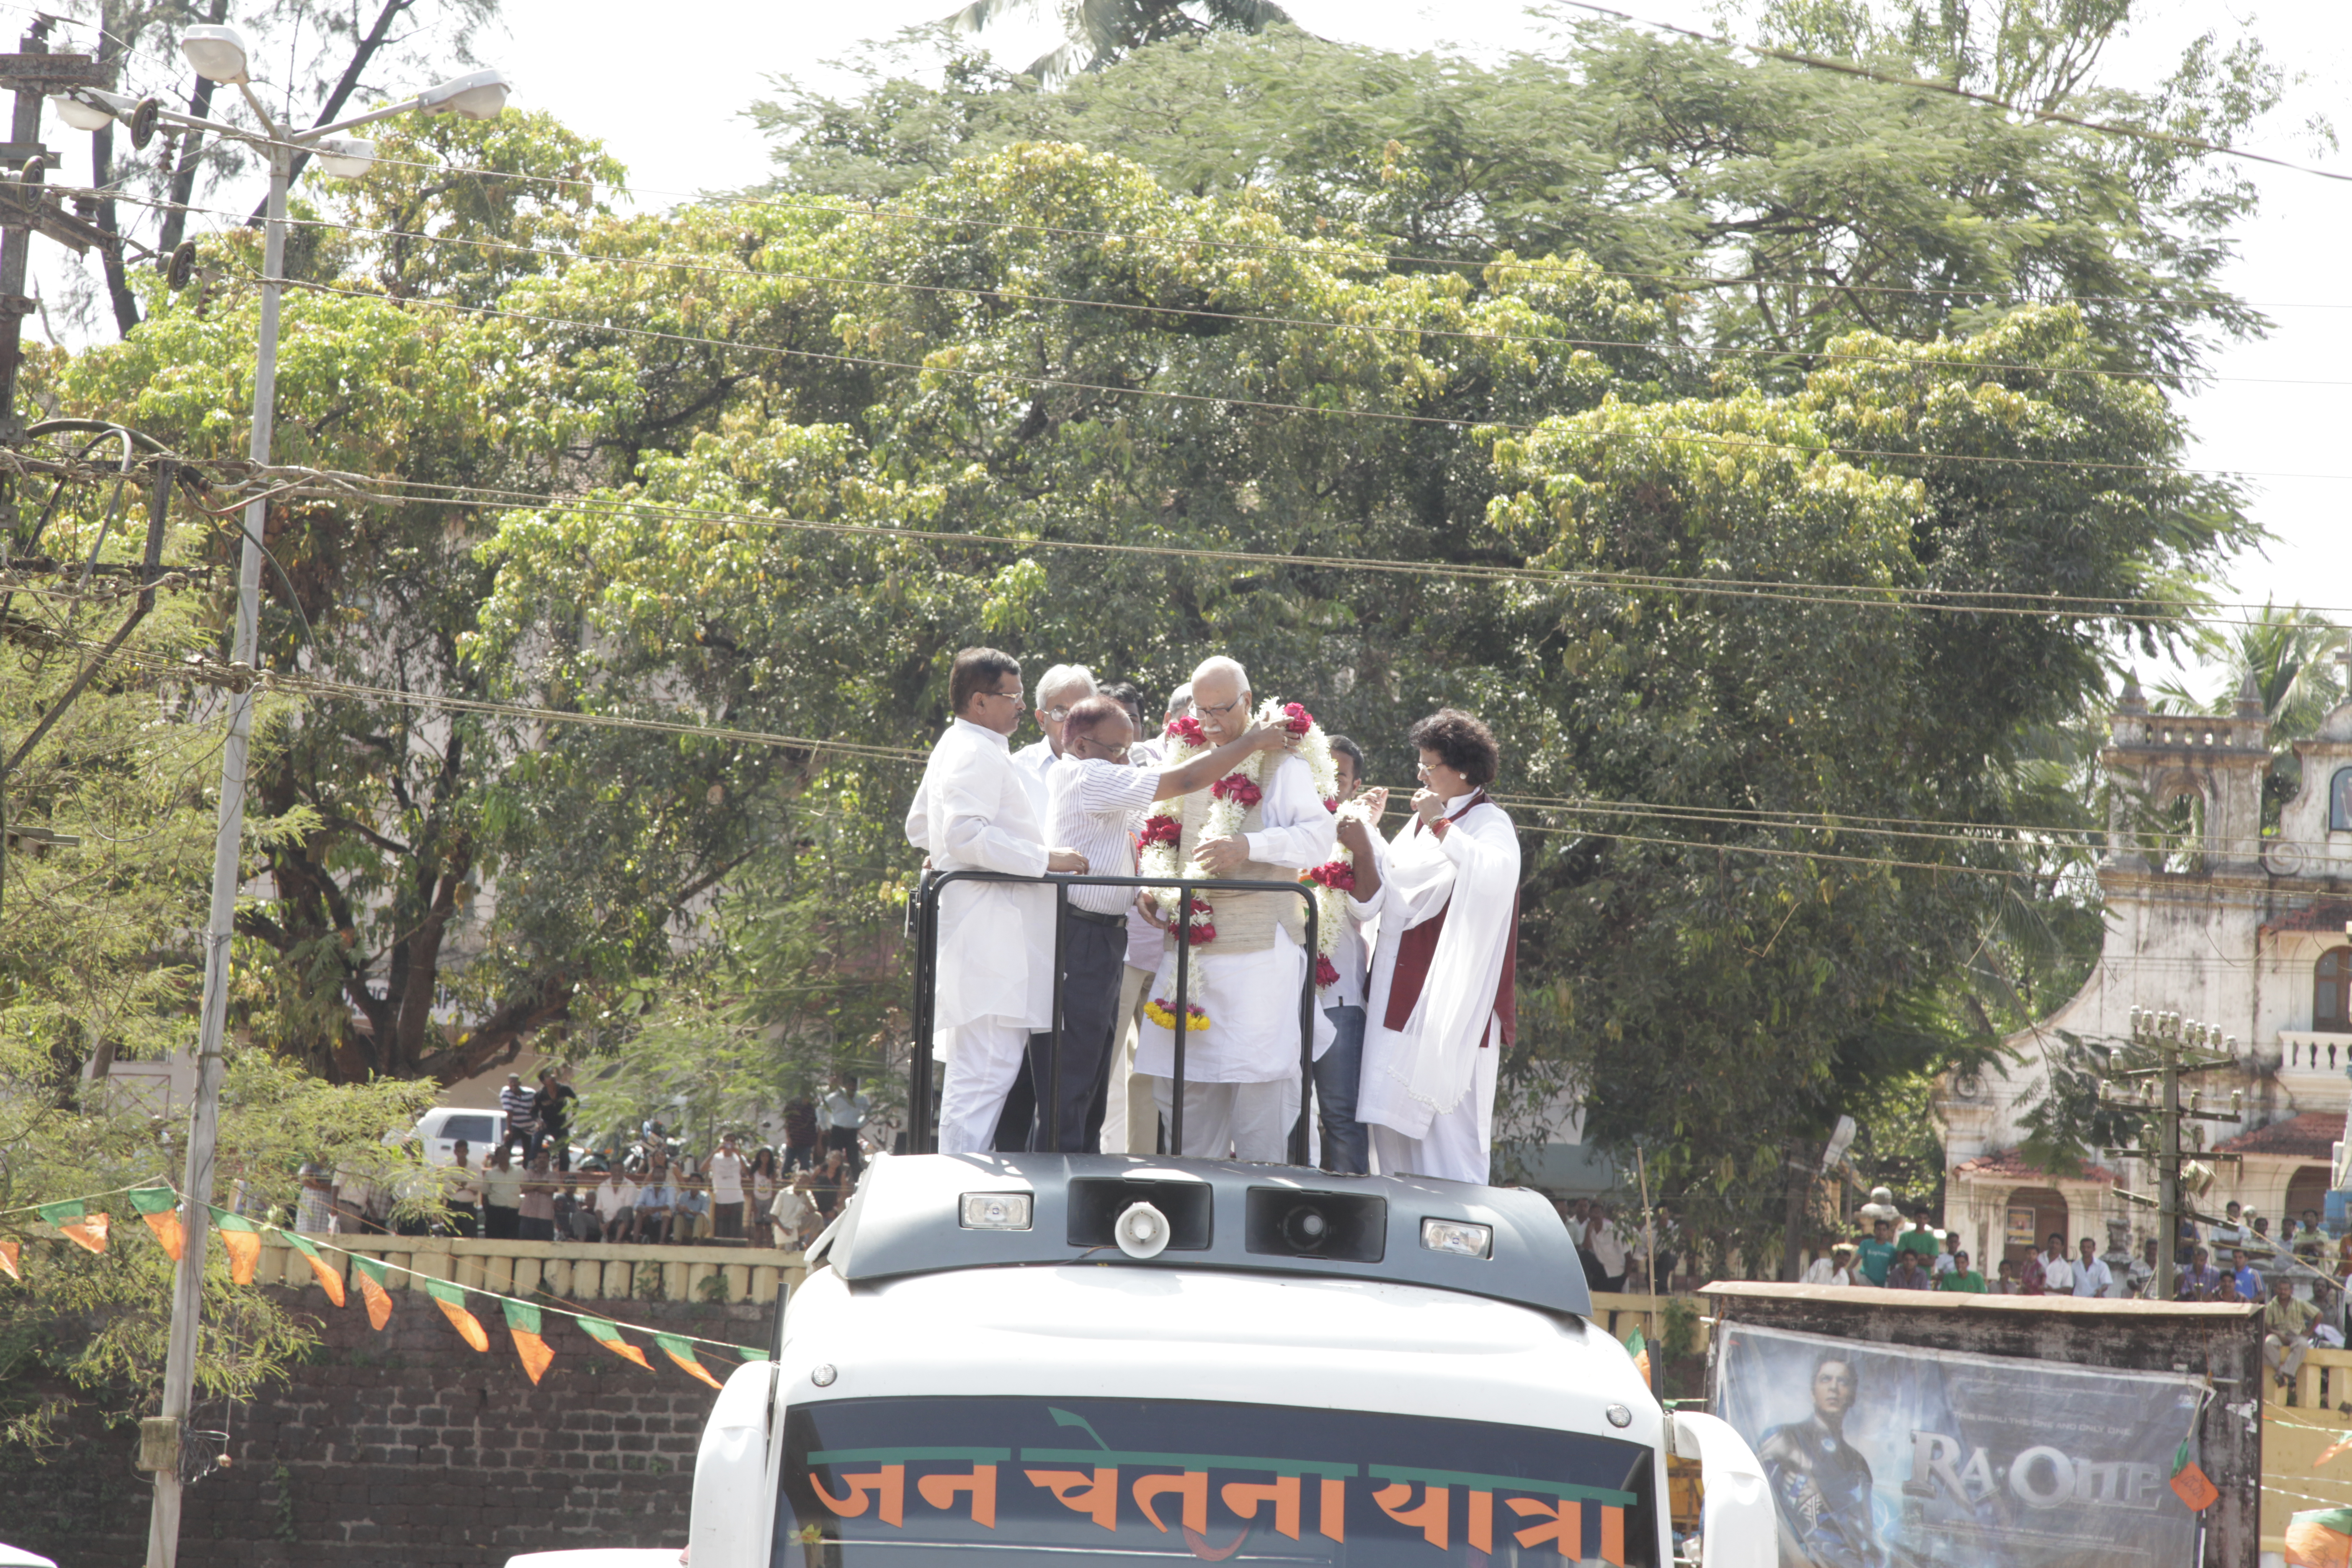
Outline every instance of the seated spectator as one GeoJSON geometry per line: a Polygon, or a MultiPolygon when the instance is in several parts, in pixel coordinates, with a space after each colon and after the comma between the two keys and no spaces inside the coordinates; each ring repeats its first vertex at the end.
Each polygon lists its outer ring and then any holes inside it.
{"type": "Polygon", "coordinates": [[[480,1233],[479,1204],[481,1195],[478,1174],[473,1167],[468,1142],[460,1139],[455,1144],[448,1184],[444,1194],[447,1214],[447,1224],[452,1234],[468,1238],[480,1233]]]}
{"type": "Polygon", "coordinates": [[[516,1239],[519,1236],[519,1223],[523,1192],[522,1173],[514,1167],[512,1143],[502,1142],[492,1152],[488,1163],[480,1171],[479,1181],[482,1194],[484,1235],[491,1239],[516,1239]]]}
{"type": "Polygon", "coordinates": [[[1853,1268],[1854,1249],[1852,1244],[1837,1243],[1827,1253],[1814,1258],[1800,1281],[1806,1285],[1848,1287],[1854,1283],[1853,1268]]]}
{"type": "Polygon", "coordinates": [[[848,1195],[852,1184],[845,1152],[837,1148],[828,1151],[806,1189],[821,1217],[829,1224],[848,1195]]]}
{"type": "Polygon", "coordinates": [[[810,1227],[816,1217],[816,1209],[807,1191],[814,1179],[814,1173],[805,1172],[779,1187],[772,1200],[769,1216],[772,1226],[773,1245],[781,1250],[803,1251],[811,1237],[810,1227]]]}
{"type": "Polygon", "coordinates": [[[2273,1281],[2273,1293],[2263,1312],[2265,1333],[2263,1355],[2279,1386],[2291,1388],[2312,1342],[2310,1336],[2319,1316],[2315,1308],[2294,1298],[2292,1281],[2283,1275],[2273,1281]]]}
{"type": "Polygon", "coordinates": [[[543,1147],[531,1157],[521,1183],[517,1240],[545,1242],[554,1240],[555,1193],[557,1184],[551,1173],[549,1152],[543,1147]]]}
{"type": "Polygon", "coordinates": [[[1931,1289],[1931,1277],[1921,1262],[1923,1254],[1915,1250],[1904,1250],[1897,1253],[1887,1283],[1889,1289],[1923,1291],[1931,1289]]]}
{"type": "Polygon", "coordinates": [[[331,1230],[334,1218],[333,1187],[325,1168],[314,1163],[305,1163],[299,1171],[300,1194],[296,1210],[295,1228],[298,1233],[324,1234],[331,1230]]]}
{"type": "Polygon", "coordinates": [[[667,1239],[670,1217],[677,1195],[667,1155],[657,1150],[639,1187],[635,1209],[633,1239],[644,1244],[659,1244],[667,1239]]]}
{"type": "Polygon", "coordinates": [[[2222,1283],[2221,1272],[2209,1264],[2207,1250],[2200,1245],[2190,1250],[2189,1266],[2179,1268],[2175,1300],[2185,1301],[2216,1300],[2222,1283]]]}
{"type": "Polygon", "coordinates": [[[2003,1258],[1997,1268],[1997,1280],[1990,1293],[2014,1296],[2021,1293],[2019,1265],[2013,1260],[2003,1258]]]}
{"type": "Polygon", "coordinates": [[[2158,1265],[2158,1240],[2154,1237],[2145,1238],[2141,1257],[2134,1260],[2129,1268],[2125,1284],[2125,1294],[2135,1299],[2150,1299],[2153,1295],[2158,1265]]]}
{"type": "Polygon", "coordinates": [[[557,1198],[558,1223],[557,1238],[586,1243],[597,1239],[601,1235],[601,1221],[595,1213],[593,1196],[581,1194],[576,1178],[567,1173],[563,1181],[563,1189],[557,1198]]]}
{"type": "Polygon", "coordinates": [[[2232,1252],[2230,1282],[2233,1288],[2231,1299],[2242,1302],[2261,1301],[2263,1295],[2261,1275],[2249,1260],[2243,1249],[2232,1252]]]}
{"type": "Polygon", "coordinates": [[[1939,1290],[1964,1293],[1987,1293],[1986,1282],[1980,1273],[1972,1268],[1969,1253],[1956,1250],[1948,1255],[1951,1266],[1936,1278],[1935,1288],[1939,1290]]]}
{"type": "Polygon", "coordinates": [[[598,1184],[592,1195],[592,1207],[597,1221],[599,1239],[609,1244],[627,1241],[634,1228],[635,1208],[638,1189],[628,1170],[617,1162],[609,1166],[604,1180],[598,1184]]]}
{"type": "Polygon", "coordinates": [[[2320,1228],[2318,1211],[2307,1208],[2303,1213],[2301,1224],[2291,1242],[2291,1250],[2297,1258],[2315,1268],[2318,1268],[2324,1260],[2327,1247],[2327,1239],[2320,1228]]]}
{"type": "Polygon", "coordinates": [[[679,1180],[671,1215],[671,1240],[677,1245],[688,1245],[699,1239],[707,1233],[707,1223],[710,1212],[709,1185],[707,1178],[698,1173],[688,1175],[679,1180]]]}

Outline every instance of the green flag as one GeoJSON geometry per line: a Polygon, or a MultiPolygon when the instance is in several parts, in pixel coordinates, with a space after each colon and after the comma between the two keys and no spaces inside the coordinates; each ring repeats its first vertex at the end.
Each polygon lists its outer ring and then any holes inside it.
{"type": "Polygon", "coordinates": [[[134,1206],[142,1215],[170,1213],[178,1206],[178,1196],[173,1189],[165,1184],[131,1189],[129,1195],[134,1206]]]}
{"type": "Polygon", "coordinates": [[[769,1352],[764,1350],[751,1347],[735,1346],[736,1352],[746,1362],[765,1362],[771,1359],[769,1352]]]}
{"type": "Polygon", "coordinates": [[[654,1336],[657,1346],[682,1370],[717,1390],[723,1387],[699,1362],[690,1341],[676,1335],[657,1333],[654,1336]]]}

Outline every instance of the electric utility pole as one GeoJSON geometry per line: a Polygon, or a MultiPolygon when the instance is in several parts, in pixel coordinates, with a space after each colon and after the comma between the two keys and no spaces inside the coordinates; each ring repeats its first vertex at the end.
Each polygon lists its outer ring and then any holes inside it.
{"type": "Polygon", "coordinates": [[[2118,1189],[2121,1197],[2159,1210],[2157,1299],[2170,1300],[2176,1293],[2179,1266],[2178,1241],[2181,1218],[2201,1218],[2184,1201],[2184,1185],[2197,1197],[2210,1186],[2214,1176],[2207,1160],[2235,1160],[2236,1156],[2206,1153],[2204,1121],[2235,1122],[2242,1119],[2242,1092],[2232,1089],[2228,1111],[2205,1111],[2200,1090],[2192,1090],[2183,1106],[2180,1076],[2236,1065],[2237,1039],[2221,1036],[2217,1026],[2182,1019],[2179,1014],[2133,1008],[2130,1015],[2130,1042],[2155,1053],[2157,1065],[2113,1073],[2101,1089],[2101,1101],[2143,1118],[2141,1146],[2107,1149],[2107,1155],[2150,1160],[2157,1169],[2159,1194],[2154,1199],[2118,1189]],[[2183,1123],[2191,1124],[2192,1152],[2184,1151],[2183,1123]]]}

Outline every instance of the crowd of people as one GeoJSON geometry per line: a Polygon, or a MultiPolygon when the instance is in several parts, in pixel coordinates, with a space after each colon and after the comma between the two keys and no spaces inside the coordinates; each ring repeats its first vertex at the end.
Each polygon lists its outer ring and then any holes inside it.
{"type": "Polygon", "coordinates": [[[939,899],[932,1052],[944,1065],[937,1124],[940,1151],[1172,1152],[1280,1163],[1308,1091],[1320,1163],[1331,1169],[1487,1181],[1496,1061],[1513,1040],[1518,848],[1510,818],[1485,793],[1501,762],[1493,734],[1472,715],[1444,709],[1411,727],[1420,781],[1402,825],[1382,836],[1387,791],[1367,787],[1360,745],[1323,732],[1299,707],[1260,713],[1244,668],[1228,657],[1205,659],[1150,725],[1140,692],[1070,664],[1048,669],[1034,689],[1040,739],[1015,751],[1011,742],[1030,700],[1016,659],[980,647],[959,652],[950,671],[951,721],[933,748],[905,829],[930,872],[1136,876],[1148,864],[1188,877],[1314,884],[1344,894],[1316,952],[1307,949],[1302,900],[1286,893],[1217,893],[1193,900],[1185,1017],[1176,1017],[1174,891],[1073,885],[1056,932],[1054,894],[1045,883],[950,883],[939,899]],[[1317,987],[1311,1085],[1301,1086],[1299,1000],[1311,972],[1317,987]],[[1185,1035],[1181,1147],[1173,1149],[1175,1032],[1185,1035]],[[1059,1072],[1052,1059],[1056,951],[1061,954],[1059,1072]]]}
{"type": "Polygon", "coordinates": [[[551,1069],[532,1092],[513,1074],[500,1095],[501,1138],[483,1150],[458,1140],[447,1165],[423,1163],[421,1149],[393,1180],[358,1161],[334,1170],[304,1166],[294,1228],[311,1233],[445,1235],[515,1240],[682,1245],[701,1241],[797,1250],[814,1239],[853,1194],[865,1164],[860,1136],[873,1104],[850,1074],[835,1074],[820,1102],[800,1100],[786,1107],[784,1151],[728,1131],[706,1155],[692,1155],[648,1123],[646,1135],[627,1148],[583,1155],[567,1137],[576,1094],[551,1069]]]}

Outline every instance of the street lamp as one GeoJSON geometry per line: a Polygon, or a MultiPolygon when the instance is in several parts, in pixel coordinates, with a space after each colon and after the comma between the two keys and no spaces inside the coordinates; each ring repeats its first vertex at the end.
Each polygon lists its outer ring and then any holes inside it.
{"type": "MultiPolygon", "coordinates": [[[[266,153],[270,167],[250,456],[258,468],[270,462],[289,191],[297,154],[316,155],[330,176],[355,177],[374,163],[373,142],[343,132],[404,113],[454,113],[472,120],[494,120],[504,109],[509,84],[494,69],[469,73],[387,107],[330,124],[299,130],[276,122],[251,89],[247,43],[235,27],[206,24],[185,28],[180,45],[192,68],[209,80],[236,89],[260,127],[259,132],[85,89],[61,96],[58,110],[69,126],[115,118],[131,125],[134,143],[143,145],[160,123],[242,141],[266,153]]],[[[183,1253],[176,1268],[161,1416],[160,1449],[170,1457],[156,1468],[147,1568],[175,1568],[182,1497],[177,1440],[191,1405],[216,1134],[228,974],[254,695],[250,679],[231,687],[228,736],[224,750],[210,910],[206,929],[194,1103],[182,1189],[188,1205],[183,1253]]],[[[231,668],[257,669],[257,605],[265,502],[257,494],[246,508],[231,668]]]]}

